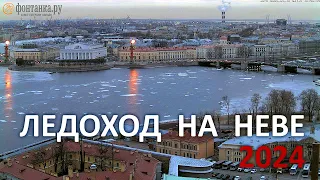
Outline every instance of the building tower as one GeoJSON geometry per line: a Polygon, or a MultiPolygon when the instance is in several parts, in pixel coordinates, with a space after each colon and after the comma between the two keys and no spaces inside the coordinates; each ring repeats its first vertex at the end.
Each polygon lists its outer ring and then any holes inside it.
{"type": "Polygon", "coordinates": [[[222,11],[222,23],[225,23],[225,13],[226,12],[222,11]]]}

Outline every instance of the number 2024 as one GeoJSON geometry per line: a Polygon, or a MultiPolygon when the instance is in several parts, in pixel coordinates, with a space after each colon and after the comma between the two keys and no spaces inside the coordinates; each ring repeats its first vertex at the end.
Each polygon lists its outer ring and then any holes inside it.
{"type": "MultiPolygon", "coordinates": [[[[256,165],[260,168],[266,168],[270,167],[271,164],[272,152],[271,148],[268,146],[260,146],[256,151],[255,157],[256,163],[256,165]],[[266,156],[265,163],[261,161],[262,152],[265,152],[265,158],[266,156]]],[[[273,168],[287,168],[288,164],[281,162],[286,158],[287,154],[287,149],[283,146],[276,146],[273,148],[273,152],[279,152],[279,157],[275,160],[273,164],[273,168]]],[[[305,161],[304,162],[303,155],[303,147],[301,146],[296,146],[291,155],[290,154],[289,163],[292,164],[297,164],[299,168],[302,168],[305,161]]],[[[252,146],[242,146],[240,149],[241,152],[246,150],[247,154],[246,155],[240,163],[239,166],[243,168],[253,168],[254,164],[248,162],[251,158],[253,155],[253,150],[252,146]]]]}

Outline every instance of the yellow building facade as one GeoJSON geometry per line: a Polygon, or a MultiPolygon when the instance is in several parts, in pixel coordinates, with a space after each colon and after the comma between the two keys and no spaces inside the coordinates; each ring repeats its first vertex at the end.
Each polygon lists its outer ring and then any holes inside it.
{"type": "Polygon", "coordinates": [[[14,59],[21,58],[24,60],[28,60],[41,61],[53,60],[58,57],[59,57],[60,53],[59,54],[60,50],[58,48],[50,47],[46,47],[44,48],[23,49],[14,49],[13,52],[14,59]]]}
{"type": "Polygon", "coordinates": [[[184,137],[179,137],[177,132],[173,131],[170,130],[167,134],[163,135],[162,136],[162,142],[157,143],[156,147],[156,151],[162,153],[170,154],[175,155],[192,158],[198,159],[210,157],[214,155],[214,142],[212,137],[210,136],[196,137],[192,137],[186,133],[184,137]]]}
{"type": "MultiPolygon", "coordinates": [[[[171,61],[188,60],[192,60],[196,59],[196,49],[194,48],[185,47],[179,48],[181,47],[177,48],[138,48],[134,49],[133,54],[133,60],[136,62],[162,62],[171,61]]],[[[120,61],[124,62],[128,62],[130,61],[131,51],[130,53],[130,48],[125,48],[118,51],[120,61]]]]}

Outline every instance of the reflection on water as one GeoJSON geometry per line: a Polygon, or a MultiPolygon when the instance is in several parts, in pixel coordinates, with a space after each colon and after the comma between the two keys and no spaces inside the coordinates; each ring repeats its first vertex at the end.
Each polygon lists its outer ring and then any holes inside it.
{"type": "Polygon", "coordinates": [[[6,69],[4,77],[5,81],[5,98],[6,98],[4,106],[5,107],[4,109],[4,113],[6,117],[11,117],[12,113],[12,86],[11,82],[12,83],[11,73],[8,69],[7,71],[6,69]]]}
{"type": "Polygon", "coordinates": [[[138,87],[138,83],[137,83],[139,75],[138,71],[134,69],[131,69],[130,72],[128,88],[129,88],[129,93],[131,95],[127,98],[129,98],[128,103],[130,106],[130,110],[133,114],[137,113],[137,103],[138,87]]]}

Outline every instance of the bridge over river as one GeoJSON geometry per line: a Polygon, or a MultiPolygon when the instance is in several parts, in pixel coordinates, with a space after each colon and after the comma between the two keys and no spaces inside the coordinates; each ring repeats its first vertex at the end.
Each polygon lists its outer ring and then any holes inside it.
{"type": "Polygon", "coordinates": [[[320,64],[319,62],[313,63],[295,61],[281,62],[283,63],[275,62],[266,62],[244,61],[238,61],[218,60],[211,60],[207,61],[200,61],[197,63],[201,66],[211,67],[222,68],[227,68],[243,70],[248,71],[263,71],[264,69],[268,69],[272,68],[276,70],[275,71],[283,73],[308,73],[318,75],[320,75],[320,64]]]}

